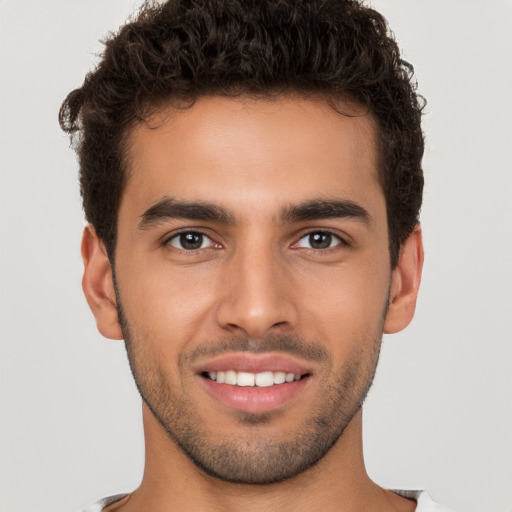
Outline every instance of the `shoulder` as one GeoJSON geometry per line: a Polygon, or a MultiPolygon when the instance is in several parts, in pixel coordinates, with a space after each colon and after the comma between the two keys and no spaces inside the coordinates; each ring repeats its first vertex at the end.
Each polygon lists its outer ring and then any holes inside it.
{"type": "Polygon", "coordinates": [[[451,509],[432,500],[428,492],[424,491],[404,490],[392,490],[397,494],[404,497],[416,500],[417,506],[414,512],[456,512],[451,509]]]}
{"type": "Polygon", "coordinates": [[[100,500],[92,505],[86,508],[81,510],[80,512],[100,512],[104,511],[105,507],[113,504],[125,498],[129,494],[119,494],[117,495],[111,496],[100,500]]]}

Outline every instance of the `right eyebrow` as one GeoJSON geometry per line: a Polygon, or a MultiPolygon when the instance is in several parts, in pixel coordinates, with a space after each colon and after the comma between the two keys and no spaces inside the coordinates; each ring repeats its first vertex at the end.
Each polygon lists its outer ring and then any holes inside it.
{"type": "Polygon", "coordinates": [[[356,220],[368,225],[372,224],[373,220],[368,211],[360,205],[350,200],[342,199],[334,200],[316,199],[288,207],[281,213],[280,222],[291,222],[339,218],[346,218],[356,220]]]}
{"type": "Polygon", "coordinates": [[[145,211],[141,216],[141,220],[138,227],[139,229],[143,230],[169,219],[184,219],[215,222],[231,225],[235,223],[233,216],[226,210],[214,204],[205,202],[191,202],[179,201],[169,197],[164,197],[145,211]]]}

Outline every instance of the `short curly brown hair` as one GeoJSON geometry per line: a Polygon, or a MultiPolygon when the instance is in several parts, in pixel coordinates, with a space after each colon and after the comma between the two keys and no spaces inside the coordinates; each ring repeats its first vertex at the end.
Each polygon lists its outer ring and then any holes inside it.
{"type": "Polygon", "coordinates": [[[419,220],[423,186],[422,158],[424,147],[421,118],[424,101],[417,93],[411,65],[401,59],[399,49],[382,15],[354,0],[171,0],[163,4],[146,2],[136,17],[107,39],[101,60],[95,70],[87,75],[82,86],[68,94],[58,114],[61,127],[70,134],[79,158],[81,191],[85,215],[106,245],[110,259],[114,262],[118,209],[125,182],[125,143],[130,127],[148,117],[152,111],[164,102],[193,104],[194,100],[203,95],[248,95],[270,97],[288,92],[323,95],[327,98],[351,98],[366,108],[376,121],[379,158],[379,178],[386,198],[391,266],[396,266],[400,248],[419,220]]]}

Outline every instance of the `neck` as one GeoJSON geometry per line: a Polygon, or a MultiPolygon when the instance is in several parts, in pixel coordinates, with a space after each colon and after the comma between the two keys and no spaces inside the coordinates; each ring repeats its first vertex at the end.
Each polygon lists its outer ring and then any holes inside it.
{"type": "Polygon", "coordinates": [[[235,512],[241,510],[248,512],[291,512],[332,510],[353,512],[367,510],[391,511],[415,509],[410,501],[409,506],[401,508],[408,501],[384,490],[370,480],[365,470],[362,447],[362,415],[360,410],[353,418],[338,441],[317,464],[300,474],[283,482],[266,485],[250,485],[229,483],[205,474],[173,443],[145,405],[143,413],[146,445],[146,458],[144,474],[141,485],[119,509],[128,512],[138,510],[151,510],[155,512],[168,512],[178,510],[182,512],[211,511],[235,512]]]}

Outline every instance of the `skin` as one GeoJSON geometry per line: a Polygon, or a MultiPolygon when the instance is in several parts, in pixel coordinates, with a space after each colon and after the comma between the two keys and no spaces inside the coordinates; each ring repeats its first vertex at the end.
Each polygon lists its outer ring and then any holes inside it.
{"type": "MultiPolygon", "coordinates": [[[[128,354],[140,390],[145,400],[143,411],[146,446],[146,464],[142,485],[126,500],[114,506],[113,510],[247,511],[414,510],[416,504],[378,487],[366,474],[362,452],[360,404],[372,380],[383,332],[394,333],[406,327],[413,317],[423,261],[421,232],[418,226],[403,245],[397,268],[390,270],[385,199],[377,179],[374,123],[369,115],[342,116],[320,100],[286,96],[276,100],[201,98],[188,110],[163,109],[133,129],[129,137],[129,177],[119,210],[115,268],[117,295],[105,249],[91,225],[84,232],[82,250],[85,266],[83,287],[101,333],[112,340],[124,338],[117,311],[121,303],[128,354]],[[238,411],[220,401],[206,389],[197,367],[225,354],[239,354],[243,350],[284,357],[308,368],[308,382],[288,402],[268,412],[238,411]],[[315,432],[310,419],[323,417],[329,425],[319,433],[334,444],[326,447],[301,471],[269,484],[232,483],[213,463],[205,473],[179,446],[190,429],[201,440],[199,452],[209,458],[219,445],[228,446],[235,464],[245,457],[251,467],[245,478],[262,478],[264,454],[273,454],[286,443],[294,443],[294,451],[310,443],[315,432]],[[229,214],[229,219],[156,218],[147,213],[169,198],[189,203],[209,203],[229,214]],[[313,201],[349,201],[367,214],[301,219],[283,215],[292,208],[313,201]],[[204,232],[203,246],[193,250],[180,249],[180,232],[204,232]],[[317,359],[274,342],[286,339],[305,344],[323,355],[317,359]],[[328,248],[311,247],[311,233],[332,234],[328,248]]],[[[358,113],[354,105],[344,105],[346,112],[358,113]]]]}

